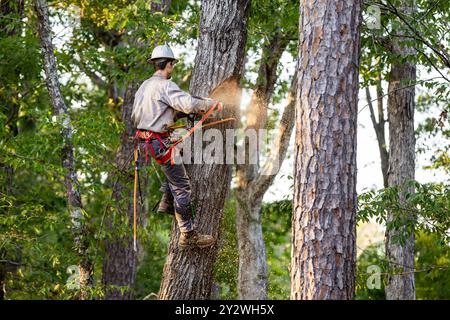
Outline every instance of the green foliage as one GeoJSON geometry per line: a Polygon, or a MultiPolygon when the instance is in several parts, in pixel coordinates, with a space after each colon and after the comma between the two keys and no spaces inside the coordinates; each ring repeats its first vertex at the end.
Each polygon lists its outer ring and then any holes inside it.
{"type": "Polygon", "coordinates": [[[269,299],[282,300],[290,299],[290,277],[288,268],[291,260],[291,229],[292,207],[292,201],[285,200],[277,202],[264,204],[262,209],[263,229],[264,238],[266,245],[266,251],[268,267],[269,279],[268,295],[269,299]]]}
{"type": "Polygon", "coordinates": [[[296,39],[298,32],[299,2],[294,0],[262,0],[252,4],[249,22],[249,35],[248,46],[251,48],[258,48],[260,40],[261,41],[269,39],[271,35],[276,32],[280,32],[290,39],[296,39]]]}
{"type": "MultiPolygon", "coordinates": [[[[247,50],[249,51],[249,55],[259,57],[252,59],[248,59],[252,62],[246,65],[247,70],[243,82],[244,87],[254,89],[255,83],[250,77],[257,73],[260,65],[263,62],[260,53],[264,47],[268,45],[275,34],[280,33],[284,40],[288,42],[286,51],[293,57],[297,57],[298,48],[298,40],[299,2],[291,0],[263,0],[251,6],[248,28],[247,50]]],[[[278,78],[272,99],[273,104],[279,103],[285,96],[289,88],[291,80],[293,76],[293,70],[289,70],[289,80],[278,78]]],[[[279,64],[277,72],[280,73],[283,68],[283,64],[279,64]]],[[[278,116],[272,115],[271,118],[278,116]]]]}
{"type": "Polygon", "coordinates": [[[388,267],[383,259],[384,255],[384,243],[376,243],[369,246],[359,255],[357,259],[356,282],[356,300],[383,300],[385,299],[383,275],[386,273],[388,267]]]}
{"type": "MultiPolygon", "coordinates": [[[[415,242],[415,279],[416,295],[417,299],[424,300],[442,299],[445,300],[450,298],[450,248],[448,243],[443,243],[442,239],[439,235],[426,233],[422,232],[418,232],[415,242]]],[[[359,256],[357,262],[356,299],[363,300],[378,300],[385,299],[384,288],[386,281],[386,277],[389,272],[388,264],[385,258],[384,247],[384,243],[376,243],[366,248],[359,256]]]]}
{"type": "Polygon", "coordinates": [[[422,271],[415,274],[416,288],[417,299],[435,299],[446,300],[450,299],[450,247],[447,243],[443,243],[441,238],[434,234],[429,234],[421,233],[415,242],[416,262],[416,269],[422,271]]]}
{"type": "MultiPolygon", "coordinates": [[[[76,279],[76,267],[78,260],[73,245],[71,222],[67,206],[61,157],[63,142],[60,134],[61,119],[53,118],[43,75],[35,14],[31,2],[25,2],[24,16],[0,16],[1,32],[21,29],[23,31],[0,38],[0,186],[0,260],[8,260],[6,294],[6,299],[73,299],[78,292],[68,285],[70,279],[76,279]]],[[[199,7],[184,1],[174,2],[167,16],[151,12],[150,1],[96,1],[50,1],[51,22],[55,32],[54,42],[62,93],[71,114],[76,165],[79,178],[85,217],[89,228],[89,258],[94,261],[94,285],[91,296],[101,297],[103,293],[101,281],[105,239],[132,233],[128,220],[116,211],[111,196],[114,175],[124,178],[133,168],[116,168],[115,157],[123,127],[121,119],[121,107],[128,81],[146,79],[153,70],[146,62],[154,45],[168,41],[176,23],[187,26],[192,23],[191,16],[182,19],[181,13],[188,8],[194,11],[199,7]],[[107,232],[104,224],[106,215],[113,216],[114,232],[107,232]]],[[[166,252],[170,219],[151,213],[147,228],[139,230],[139,238],[149,250],[139,271],[139,286],[133,289],[140,299],[157,290],[161,272],[166,252]]],[[[155,204],[159,195],[157,179],[151,168],[141,174],[150,176],[150,208],[155,204]]]]}
{"type": "MultiPolygon", "coordinates": [[[[145,248],[144,256],[141,261],[138,271],[136,280],[135,295],[135,299],[156,299],[160,286],[160,282],[162,278],[163,269],[167,253],[168,244],[170,239],[170,236],[172,217],[166,214],[159,214],[150,212],[148,225],[145,231],[147,235],[146,240],[142,244],[145,248]]],[[[154,206],[155,201],[154,201],[149,203],[154,206]]]]}
{"type": "MultiPolygon", "coordinates": [[[[380,80],[389,80],[391,65],[395,63],[411,62],[428,73],[436,72],[440,75],[424,79],[419,78],[422,74],[418,73],[417,88],[423,86],[425,90],[424,96],[418,98],[418,111],[425,111],[437,105],[442,112],[448,111],[450,88],[450,79],[445,75],[450,67],[448,56],[450,40],[448,30],[450,8],[448,2],[443,1],[423,0],[414,1],[415,7],[414,12],[405,13],[400,10],[403,6],[399,0],[390,0],[386,1],[375,1],[365,2],[364,11],[364,18],[361,35],[361,58],[360,65],[361,87],[373,86],[380,80]],[[397,44],[407,48],[413,53],[404,58],[393,53],[393,47],[397,44]],[[370,11],[374,9],[379,10],[380,16],[373,15],[370,11]],[[372,25],[375,19],[379,22],[379,26],[372,25]]],[[[414,85],[410,83],[403,83],[404,87],[414,85]]]]}
{"type": "MultiPolygon", "coordinates": [[[[64,298],[66,293],[64,286],[66,278],[66,268],[70,265],[76,264],[76,259],[72,249],[73,240],[70,230],[70,221],[69,214],[65,207],[65,195],[58,177],[58,171],[47,171],[40,163],[28,162],[26,167],[17,162],[13,162],[14,167],[14,186],[9,193],[2,193],[0,199],[1,206],[0,225],[0,259],[14,262],[19,265],[10,276],[7,283],[7,297],[13,299],[40,299],[44,297],[53,298],[64,298]]],[[[2,170],[2,181],[7,181],[2,170]]],[[[52,166],[46,166],[47,170],[52,166]]]]}
{"type": "Polygon", "coordinates": [[[388,229],[403,231],[399,238],[393,240],[401,242],[415,230],[421,230],[427,233],[433,233],[437,234],[447,242],[450,238],[448,231],[450,228],[450,185],[431,183],[425,184],[421,184],[415,181],[409,181],[403,185],[395,187],[385,188],[378,191],[368,191],[359,195],[359,206],[358,217],[359,221],[366,222],[371,218],[375,218],[377,222],[381,224],[385,223],[388,229]],[[387,222],[386,218],[388,211],[392,213],[395,218],[391,221],[387,222]],[[401,198],[400,194],[405,194],[401,198]]]}

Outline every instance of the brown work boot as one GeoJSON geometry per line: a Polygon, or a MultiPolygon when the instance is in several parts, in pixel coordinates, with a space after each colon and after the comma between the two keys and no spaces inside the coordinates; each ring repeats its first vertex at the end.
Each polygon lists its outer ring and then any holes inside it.
{"type": "Polygon", "coordinates": [[[164,193],[159,203],[159,205],[157,211],[159,213],[165,213],[167,214],[174,215],[174,210],[173,199],[170,199],[168,195],[165,193],[164,193]]]}
{"type": "Polygon", "coordinates": [[[208,247],[214,244],[215,240],[211,235],[198,234],[196,230],[193,230],[189,232],[181,232],[180,238],[179,239],[178,246],[183,249],[189,247],[193,247],[198,246],[196,247],[203,248],[208,247]]]}

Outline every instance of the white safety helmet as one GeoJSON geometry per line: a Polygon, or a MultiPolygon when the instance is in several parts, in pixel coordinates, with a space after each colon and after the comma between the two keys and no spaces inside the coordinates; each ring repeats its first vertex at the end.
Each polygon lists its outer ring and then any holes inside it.
{"type": "Polygon", "coordinates": [[[166,45],[161,45],[154,48],[151,56],[150,61],[153,61],[157,59],[168,59],[178,61],[175,57],[173,52],[169,46],[165,44],[166,45]]]}

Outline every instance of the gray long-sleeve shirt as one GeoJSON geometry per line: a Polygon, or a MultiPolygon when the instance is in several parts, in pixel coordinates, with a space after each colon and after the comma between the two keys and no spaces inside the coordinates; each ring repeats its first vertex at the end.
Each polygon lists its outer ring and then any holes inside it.
{"type": "Polygon", "coordinates": [[[155,74],[150,78],[144,81],[136,93],[131,117],[134,124],[137,129],[149,130],[156,132],[166,132],[168,127],[174,123],[174,116],[179,111],[187,114],[197,112],[204,112],[214,103],[211,101],[207,101],[195,98],[183,91],[173,82],[160,75],[155,74]]]}

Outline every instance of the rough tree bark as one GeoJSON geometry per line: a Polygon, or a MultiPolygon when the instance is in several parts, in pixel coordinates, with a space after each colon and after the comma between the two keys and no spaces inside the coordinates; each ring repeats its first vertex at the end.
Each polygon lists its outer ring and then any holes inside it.
{"type": "MultiPolygon", "coordinates": [[[[222,116],[237,115],[240,101],[241,91],[239,87],[239,82],[242,76],[244,63],[244,55],[247,33],[247,19],[251,0],[209,0],[202,1],[199,43],[190,88],[192,94],[200,96],[207,96],[215,89],[211,96],[225,103],[227,107],[222,116]]],[[[218,249],[218,241],[213,247],[206,249],[195,249],[179,250],[177,246],[179,231],[174,222],[169,247],[169,251],[165,266],[159,295],[159,299],[206,299],[210,297],[213,278],[213,268],[218,249]]],[[[230,187],[232,166],[225,164],[190,165],[188,171],[192,184],[192,198],[196,207],[196,225],[200,232],[210,234],[219,239],[220,223],[222,218],[224,202],[230,187]]],[[[235,125],[229,123],[216,126],[225,136],[225,129],[235,125]]]]}
{"type": "MultiPolygon", "coordinates": [[[[260,215],[262,198],[266,190],[262,192],[261,197],[255,198],[255,182],[259,177],[259,160],[257,154],[258,163],[250,165],[249,143],[247,139],[244,144],[246,154],[245,163],[236,167],[236,196],[237,200],[236,211],[236,220],[239,255],[238,289],[239,299],[253,299],[262,300],[267,299],[267,262],[260,215]]],[[[247,111],[247,122],[246,131],[258,130],[266,128],[267,118],[267,109],[272,97],[277,77],[277,69],[281,56],[289,41],[277,30],[263,46],[261,62],[255,87],[247,111]]],[[[291,132],[294,122],[291,116],[291,132]]]]}
{"type": "MultiPolygon", "coordinates": [[[[129,233],[123,236],[112,234],[112,238],[108,239],[105,243],[106,255],[103,265],[103,271],[102,282],[106,290],[105,299],[115,300],[130,299],[134,298],[132,289],[134,287],[140,248],[138,244],[138,252],[135,252],[133,246],[132,228],[133,222],[133,175],[126,172],[124,175],[117,175],[110,180],[114,181],[113,190],[113,198],[115,205],[111,213],[114,215],[118,215],[127,217],[129,233]],[[130,289],[123,292],[118,287],[130,289]]],[[[133,139],[134,127],[131,120],[131,114],[133,105],[134,97],[139,85],[136,81],[131,81],[127,88],[122,111],[122,120],[125,125],[125,129],[121,136],[121,144],[116,156],[116,164],[118,168],[131,169],[132,167],[134,144],[133,139]]],[[[159,3],[152,2],[152,12],[158,12],[167,13],[171,4],[171,0],[164,0],[159,3]]],[[[138,226],[142,225],[143,217],[142,210],[145,208],[138,206],[137,217],[138,226]]],[[[114,218],[107,219],[106,227],[113,233],[115,229],[113,223],[114,218]]]]}
{"type": "Polygon", "coordinates": [[[72,219],[72,225],[75,242],[75,247],[80,260],[79,262],[80,284],[80,299],[86,299],[88,296],[88,288],[92,283],[92,265],[87,252],[88,248],[87,244],[88,228],[82,213],[82,204],[79,183],[75,166],[74,148],[71,141],[73,132],[70,116],[68,109],[61,94],[56,62],[53,50],[47,0],[36,0],[35,7],[39,23],[38,29],[44,63],[44,67],[46,78],[46,82],[49,93],[54,114],[61,120],[62,126],[61,134],[64,142],[61,157],[63,167],[66,171],[65,178],[65,186],[67,194],[69,211],[72,219]]]}
{"type": "MultiPolygon", "coordinates": [[[[416,80],[416,65],[406,60],[406,62],[392,63],[390,72],[388,94],[389,144],[389,159],[388,182],[389,187],[400,186],[399,201],[404,201],[406,192],[414,192],[409,188],[400,187],[407,181],[415,178],[415,147],[414,124],[415,96],[415,86],[411,86],[416,80]]],[[[386,298],[390,300],[415,300],[414,272],[414,246],[414,232],[407,236],[403,245],[394,239],[404,234],[405,228],[392,229],[386,228],[386,255],[393,273],[398,275],[388,275],[388,283],[385,288],[386,298]]],[[[396,37],[392,42],[392,53],[404,59],[415,54],[415,50],[400,42],[401,37],[396,37]]],[[[413,2],[404,0],[402,10],[403,14],[410,14],[414,12],[413,2]]],[[[390,212],[387,217],[387,225],[398,216],[390,212]]],[[[406,218],[414,219],[412,215],[406,218]]]]}
{"type": "Polygon", "coordinates": [[[299,84],[296,111],[296,123],[294,189],[294,200],[292,226],[291,299],[353,299],[355,287],[355,269],[356,251],[355,247],[356,227],[355,219],[357,202],[356,185],[356,144],[361,8],[361,0],[328,0],[316,1],[300,1],[299,84]]]}

